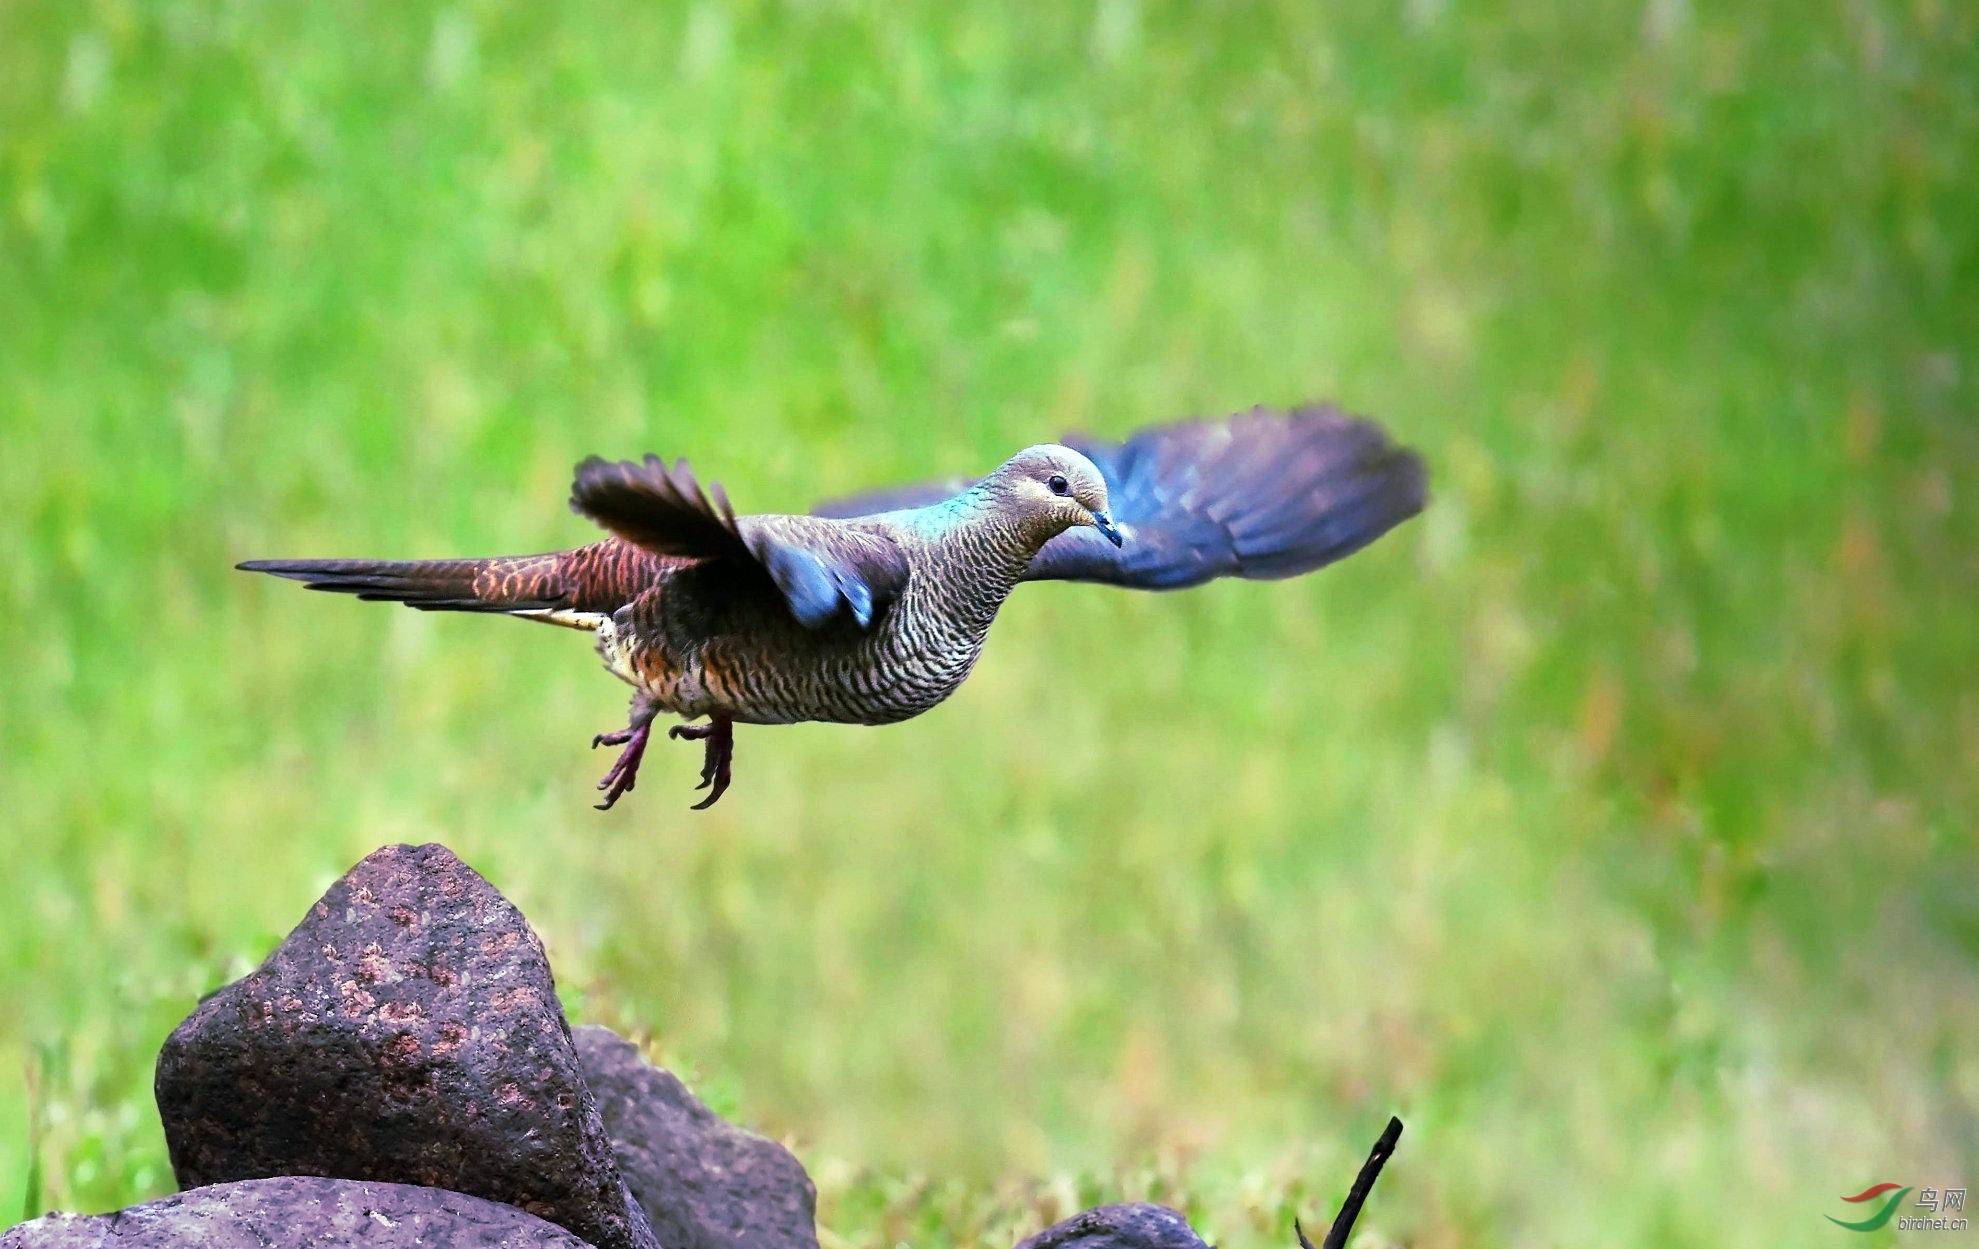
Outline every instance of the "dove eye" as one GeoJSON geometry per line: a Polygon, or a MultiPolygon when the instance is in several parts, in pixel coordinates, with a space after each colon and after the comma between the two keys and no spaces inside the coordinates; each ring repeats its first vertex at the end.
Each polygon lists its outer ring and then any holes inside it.
{"type": "Polygon", "coordinates": [[[1046,483],[1049,489],[1054,495],[1063,496],[1069,495],[1069,483],[1063,475],[1053,474],[1046,483]]]}

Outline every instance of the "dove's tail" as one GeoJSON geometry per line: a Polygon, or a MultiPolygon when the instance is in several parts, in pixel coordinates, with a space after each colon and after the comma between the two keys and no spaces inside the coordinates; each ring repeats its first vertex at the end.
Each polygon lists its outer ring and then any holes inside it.
{"type": "Polygon", "coordinates": [[[532,556],[395,562],[371,560],[328,559],[248,561],[236,567],[298,581],[313,590],[353,594],[362,600],[401,602],[418,609],[486,612],[547,611],[568,605],[570,593],[560,569],[560,554],[532,556]]]}
{"type": "Polygon", "coordinates": [[[587,627],[596,624],[587,617],[611,612],[654,584],[664,560],[614,538],[574,550],[549,554],[471,559],[404,561],[329,559],[248,561],[236,567],[302,582],[308,589],[356,595],[360,600],[398,602],[423,610],[514,614],[587,627]]]}

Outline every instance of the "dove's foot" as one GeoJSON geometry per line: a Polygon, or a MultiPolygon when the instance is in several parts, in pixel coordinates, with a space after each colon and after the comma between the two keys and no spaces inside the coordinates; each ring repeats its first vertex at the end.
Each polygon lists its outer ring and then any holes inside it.
{"type": "Polygon", "coordinates": [[[597,735],[593,742],[593,748],[603,745],[624,746],[619,758],[597,786],[605,792],[604,800],[595,806],[600,810],[609,810],[623,794],[634,788],[638,770],[650,737],[651,723],[658,711],[636,702],[631,721],[625,729],[597,735]]]}
{"type": "Polygon", "coordinates": [[[712,806],[730,785],[733,754],[733,721],[727,716],[713,714],[707,724],[671,726],[668,737],[689,740],[704,740],[706,744],[701,781],[697,788],[711,789],[709,795],[691,809],[702,810],[712,806]]]}

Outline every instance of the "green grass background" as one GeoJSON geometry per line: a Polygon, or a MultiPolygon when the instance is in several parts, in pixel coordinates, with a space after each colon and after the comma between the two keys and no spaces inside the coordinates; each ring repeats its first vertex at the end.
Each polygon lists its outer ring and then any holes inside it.
{"type": "Polygon", "coordinates": [[[1225,1249],[1290,1245],[1293,1214],[1322,1226],[1391,1111],[1409,1127],[1362,1223],[1363,1245],[1805,1245],[1850,1240],[1820,1217],[1874,1180],[1960,1187],[1979,1172],[1979,12],[1955,0],[1549,5],[1434,0],[1317,4],[318,4],[14,0],[0,14],[0,1224],[30,1205],[103,1211],[172,1188],[149,1086],[156,1045],[201,993],[252,967],[340,872],[381,842],[444,840],[516,900],[546,938],[572,1014],[644,1033],[724,1111],[793,1141],[819,1180],[826,1245],[1007,1245],[1045,1220],[1121,1194],[1178,1203],[1225,1249]],[[1424,518],[1317,578],[1156,596],[1054,584],[1020,591],[959,695],[903,727],[743,729],[734,791],[710,814],[688,812],[697,751],[661,746],[620,810],[594,813],[592,733],[621,723],[623,696],[577,634],[334,600],[228,570],[251,556],[526,553],[590,539],[562,501],[582,454],[685,453],[753,510],[930,474],[975,472],[1040,439],[1320,396],[1377,417],[1430,460],[1436,499],[1424,518]]]}

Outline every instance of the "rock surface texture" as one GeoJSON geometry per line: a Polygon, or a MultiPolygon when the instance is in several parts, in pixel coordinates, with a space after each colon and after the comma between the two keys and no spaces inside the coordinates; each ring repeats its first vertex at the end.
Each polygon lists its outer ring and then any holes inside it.
{"type": "Polygon", "coordinates": [[[671,1249],[817,1249],[815,1189],[799,1162],[781,1145],[726,1123],[695,1098],[674,1075],[647,1064],[636,1046],[603,1027],[587,1026],[575,1030],[576,1048],[614,1146],[621,1174],[645,1211],[660,1242],[671,1249]]]}
{"type": "Polygon", "coordinates": [[[1092,1208],[1059,1223],[1021,1242],[1017,1249],[1207,1249],[1205,1244],[1179,1212],[1153,1203],[1123,1203],[1092,1208]]]}
{"type": "Polygon", "coordinates": [[[0,1249],[291,1249],[353,1247],[420,1246],[424,1249],[586,1249],[586,1243],[566,1230],[509,1205],[437,1189],[398,1184],[305,1177],[279,1177],[198,1188],[106,1215],[52,1214],[0,1233],[0,1249]]]}
{"type": "Polygon", "coordinates": [[[513,905],[442,845],[400,846],[378,849],[338,880],[259,970],[211,995],[175,1030],[160,1053],[154,1086],[176,1175],[184,1188],[277,1176],[325,1176],[426,1186],[505,1202],[562,1226],[600,1249],[659,1249],[644,1214],[622,1183],[597,1105],[587,1087],[541,944],[513,905]]]}

